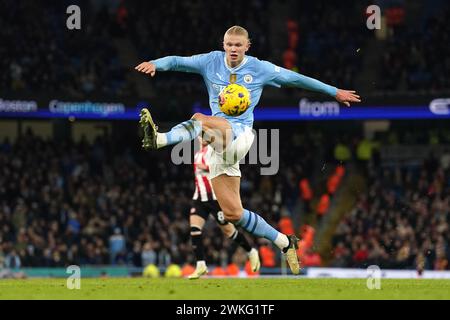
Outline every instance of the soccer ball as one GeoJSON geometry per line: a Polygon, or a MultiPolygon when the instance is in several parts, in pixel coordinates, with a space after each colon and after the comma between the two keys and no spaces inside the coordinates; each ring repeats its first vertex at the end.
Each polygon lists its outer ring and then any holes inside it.
{"type": "Polygon", "coordinates": [[[219,96],[219,106],[221,111],[227,115],[232,116],[238,116],[244,113],[248,108],[251,102],[250,99],[250,94],[247,88],[243,86],[236,84],[230,84],[222,90],[219,96]]]}

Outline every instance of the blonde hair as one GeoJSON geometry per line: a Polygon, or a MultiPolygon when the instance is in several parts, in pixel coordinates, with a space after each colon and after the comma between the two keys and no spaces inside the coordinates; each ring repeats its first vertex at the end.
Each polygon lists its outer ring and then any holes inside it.
{"type": "Polygon", "coordinates": [[[246,37],[250,45],[250,43],[251,43],[248,32],[245,28],[244,28],[240,26],[236,25],[231,27],[225,32],[225,35],[237,35],[246,37]]]}

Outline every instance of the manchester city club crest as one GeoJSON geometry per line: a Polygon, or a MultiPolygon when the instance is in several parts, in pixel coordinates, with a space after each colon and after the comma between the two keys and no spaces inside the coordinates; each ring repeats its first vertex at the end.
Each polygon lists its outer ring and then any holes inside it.
{"type": "Polygon", "coordinates": [[[244,82],[247,83],[247,84],[252,82],[253,81],[253,77],[249,74],[248,74],[244,76],[244,82]]]}

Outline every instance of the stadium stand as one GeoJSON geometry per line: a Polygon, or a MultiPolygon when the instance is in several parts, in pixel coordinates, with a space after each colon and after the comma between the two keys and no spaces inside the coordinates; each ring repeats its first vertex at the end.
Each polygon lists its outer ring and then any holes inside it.
{"type": "MultiPolygon", "coordinates": [[[[45,93],[79,101],[101,96],[116,99],[132,97],[138,99],[150,89],[172,102],[161,105],[173,122],[191,111],[191,102],[207,97],[201,79],[185,74],[158,74],[157,81],[144,78],[143,90],[129,76],[139,59],[150,59],[167,55],[187,55],[221,49],[221,38],[226,27],[244,21],[253,41],[250,54],[342,87],[359,89],[362,79],[369,84],[368,92],[394,96],[406,93],[414,99],[422,94],[449,93],[450,81],[449,23],[450,11],[449,4],[442,0],[419,1],[417,7],[406,1],[376,1],[384,10],[388,31],[381,39],[365,28],[364,4],[356,6],[349,0],[337,1],[318,0],[313,2],[252,0],[248,1],[143,1],[74,1],[84,8],[81,32],[67,32],[65,9],[72,1],[45,2],[4,0],[0,12],[0,99],[34,97],[45,93]],[[123,59],[117,40],[127,40],[136,58],[123,59]],[[272,13],[274,3],[291,9],[272,13]],[[372,53],[375,68],[363,60],[372,53]],[[374,43],[381,50],[367,53],[374,43]]],[[[306,223],[311,225],[307,239],[302,239],[301,253],[309,266],[364,267],[374,263],[383,268],[449,269],[450,177],[449,156],[445,153],[424,158],[414,153],[417,147],[450,145],[449,131],[428,127],[416,130],[391,128],[385,135],[366,140],[359,122],[355,131],[349,123],[313,127],[305,123],[266,123],[260,127],[280,128],[280,170],[275,176],[260,176],[258,165],[243,165],[242,200],[250,208],[256,208],[271,225],[299,234],[306,223]],[[329,225],[339,194],[348,184],[345,175],[360,175],[367,186],[331,233],[332,252],[319,252],[313,235],[326,242],[322,229],[329,225]],[[403,147],[398,153],[411,154],[404,162],[383,156],[383,149],[403,147]],[[339,164],[346,165],[342,180],[332,180],[339,164]]],[[[93,142],[62,139],[57,133],[50,140],[28,131],[15,141],[5,139],[0,145],[0,267],[62,267],[70,264],[91,265],[166,266],[193,262],[187,217],[193,190],[193,174],[190,165],[174,166],[170,161],[170,151],[146,154],[141,151],[138,134],[99,137],[93,142]]],[[[245,265],[245,254],[223,238],[212,222],[205,230],[206,261],[219,267],[217,273],[245,265]]],[[[257,240],[264,268],[280,266],[279,252],[262,240],[257,240]]],[[[270,96],[275,107],[294,91],[283,89],[270,96]]],[[[304,95],[295,90],[295,102],[304,95]]]]}
{"type": "MultiPolygon", "coordinates": [[[[334,248],[332,266],[339,267],[364,267],[375,265],[389,269],[419,269],[421,261],[424,260],[424,268],[428,270],[445,270],[449,268],[448,263],[450,256],[449,246],[450,200],[450,175],[447,152],[437,155],[431,153],[422,160],[418,154],[407,161],[394,163],[381,159],[379,165],[373,166],[373,158],[368,164],[367,177],[368,187],[367,192],[361,193],[355,205],[340,223],[332,239],[334,248]]],[[[436,146],[445,146],[450,142],[448,129],[431,132],[429,137],[421,132],[411,133],[403,129],[381,138],[382,146],[389,145],[389,140],[397,145],[413,147],[418,145],[427,146],[432,140],[436,146]]]]}
{"type": "MultiPolygon", "coordinates": [[[[120,143],[110,137],[98,138],[92,145],[83,139],[78,142],[68,141],[44,140],[29,131],[14,143],[5,140],[0,147],[0,226],[0,255],[6,267],[20,266],[25,267],[33,266],[52,267],[74,264],[89,265],[101,265],[105,264],[143,266],[154,264],[164,267],[173,262],[180,264],[192,261],[189,233],[188,216],[194,187],[192,167],[188,165],[175,166],[169,161],[170,151],[148,155],[125,143],[120,147],[120,143]],[[158,163],[153,169],[152,164],[158,163]]],[[[294,142],[291,146],[283,145],[279,152],[285,156],[280,164],[281,172],[274,176],[260,176],[256,165],[243,166],[247,177],[242,183],[243,199],[251,207],[258,208],[274,226],[282,217],[293,217],[299,193],[296,178],[304,169],[304,164],[311,155],[313,148],[305,152],[305,146],[294,142]],[[291,162],[287,154],[298,154],[298,161],[291,162]]],[[[233,261],[234,248],[231,242],[220,237],[216,226],[212,224],[205,231],[206,260],[212,264],[226,266],[233,261]]],[[[282,134],[295,141],[299,136],[287,131],[282,134]]]]}
{"type": "Polygon", "coordinates": [[[99,95],[120,96],[129,95],[134,91],[125,80],[129,67],[122,65],[117,54],[117,50],[111,40],[116,34],[119,27],[114,15],[109,13],[106,7],[96,9],[86,5],[90,10],[83,11],[83,18],[82,32],[69,32],[65,29],[57,26],[66,25],[66,17],[65,13],[67,5],[64,1],[54,3],[20,2],[7,0],[2,2],[3,9],[0,14],[0,41],[5,44],[0,49],[0,67],[3,71],[0,76],[0,83],[3,92],[11,92],[17,94],[39,94],[43,92],[58,92],[63,95],[78,98],[94,94],[99,95]]]}

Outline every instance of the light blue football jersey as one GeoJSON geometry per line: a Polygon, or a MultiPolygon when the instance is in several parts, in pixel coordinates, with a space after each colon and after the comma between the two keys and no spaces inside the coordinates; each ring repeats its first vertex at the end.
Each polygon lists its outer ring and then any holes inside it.
{"type": "Polygon", "coordinates": [[[212,115],[222,117],[230,121],[234,132],[238,126],[243,125],[252,128],[254,119],[253,112],[260,99],[262,93],[263,87],[267,85],[279,87],[282,86],[292,86],[320,92],[327,94],[334,97],[337,91],[335,87],[323,83],[319,81],[259,59],[251,56],[246,55],[240,65],[234,68],[228,67],[224,51],[213,51],[213,52],[186,57],[173,56],[169,56],[152,61],[155,64],[157,71],[178,71],[196,73],[202,75],[209,95],[209,104],[212,111],[212,115]],[[234,82],[247,88],[250,93],[251,103],[248,109],[240,116],[229,116],[220,111],[218,100],[218,96],[222,89],[231,83],[232,77],[234,82]]]}

